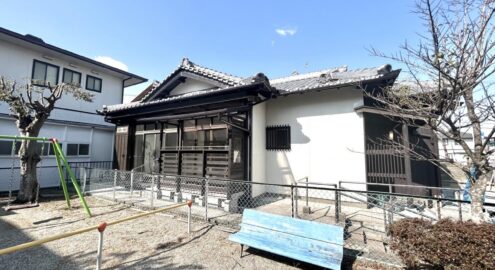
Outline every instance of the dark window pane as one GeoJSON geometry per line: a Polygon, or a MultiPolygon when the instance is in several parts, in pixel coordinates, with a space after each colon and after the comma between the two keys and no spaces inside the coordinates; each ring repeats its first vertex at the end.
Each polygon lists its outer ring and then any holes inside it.
{"type": "Polygon", "coordinates": [[[146,124],[145,126],[145,130],[155,130],[155,124],[153,123],[149,124],[146,124]]]}
{"type": "Polygon", "coordinates": [[[10,156],[12,152],[12,141],[0,141],[0,155],[8,155],[10,156]]]}
{"type": "Polygon", "coordinates": [[[184,123],[184,127],[187,128],[195,127],[196,123],[195,125],[195,120],[185,120],[184,123]]]}
{"type": "Polygon", "coordinates": [[[200,130],[201,131],[197,131],[197,146],[204,146],[205,144],[205,132],[209,132],[210,131],[206,131],[200,130]]]}
{"type": "Polygon", "coordinates": [[[135,138],[134,157],[134,164],[133,168],[136,168],[142,165],[144,161],[144,135],[136,135],[135,138]]]}
{"type": "Polygon", "coordinates": [[[94,90],[99,91],[101,91],[101,80],[99,79],[95,79],[94,82],[94,90]]]}
{"type": "Polygon", "coordinates": [[[165,137],[164,141],[165,147],[169,148],[171,147],[175,147],[177,146],[178,138],[178,133],[176,132],[166,132],[168,133],[164,133],[164,137],[165,137]]]}
{"type": "Polygon", "coordinates": [[[229,145],[228,144],[227,129],[215,129],[217,130],[212,130],[212,136],[211,140],[210,145],[219,146],[229,145]]]}
{"type": "Polygon", "coordinates": [[[78,144],[68,144],[67,147],[67,156],[77,156],[78,154],[78,144]]]}
{"type": "Polygon", "coordinates": [[[77,73],[72,73],[72,84],[79,86],[80,86],[80,83],[81,75],[77,73]]]}
{"type": "Polygon", "coordinates": [[[94,79],[93,77],[89,77],[88,75],[86,88],[89,89],[94,89],[94,79]]]}
{"type": "Polygon", "coordinates": [[[33,83],[38,84],[44,85],[45,81],[46,69],[46,64],[45,64],[38,62],[34,62],[34,66],[33,79],[32,77],[33,83]]]}
{"type": "MultiPolygon", "coordinates": [[[[50,144],[49,151],[49,155],[53,155],[51,156],[55,155],[55,151],[54,146],[51,142],[50,144]]],[[[61,150],[62,148],[63,150],[63,144],[59,143],[58,144],[61,150]]]]}
{"type": "Polygon", "coordinates": [[[184,132],[183,145],[186,146],[195,146],[196,144],[196,133],[195,131],[192,131],[188,132],[184,132]]]}
{"type": "Polygon", "coordinates": [[[71,71],[64,69],[63,80],[64,84],[65,83],[71,84],[72,82],[72,77],[73,73],[71,71]]]}
{"type": "Polygon", "coordinates": [[[89,144],[80,144],[79,147],[79,155],[89,155],[89,144]]]}
{"type": "Polygon", "coordinates": [[[197,120],[197,124],[198,128],[204,128],[202,129],[210,128],[211,119],[209,118],[202,118],[197,120]]]}
{"type": "Polygon", "coordinates": [[[58,77],[57,79],[58,73],[58,68],[56,67],[51,66],[47,66],[46,79],[46,85],[50,84],[51,86],[55,86],[58,82],[58,77]]]}
{"type": "Polygon", "coordinates": [[[136,125],[136,131],[143,131],[144,129],[144,125],[142,124],[138,125],[136,125]]]}

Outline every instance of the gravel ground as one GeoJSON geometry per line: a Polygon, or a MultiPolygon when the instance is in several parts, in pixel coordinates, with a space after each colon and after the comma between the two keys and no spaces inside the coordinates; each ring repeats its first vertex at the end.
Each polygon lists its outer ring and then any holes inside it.
{"type": "MultiPolygon", "coordinates": [[[[108,227],[104,236],[103,269],[301,269],[314,269],[312,265],[301,264],[288,259],[249,248],[242,258],[239,258],[240,246],[227,240],[229,233],[222,230],[222,228],[202,223],[193,223],[191,236],[187,234],[187,223],[172,217],[163,215],[152,216],[108,227]]],[[[68,210],[64,200],[53,199],[49,201],[42,201],[40,207],[6,212],[0,209],[0,249],[60,233],[61,233],[129,216],[139,212],[128,206],[92,197],[87,198],[93,214],[93,218],[87,218],[77,198],[72,199],[73,208],[68,210]]],[[[95,231],[59,240],[26,250],[7,255],[0,256],[0,268],[5,269],[94,269],[95,263],[98,233],[95,231]]]]}

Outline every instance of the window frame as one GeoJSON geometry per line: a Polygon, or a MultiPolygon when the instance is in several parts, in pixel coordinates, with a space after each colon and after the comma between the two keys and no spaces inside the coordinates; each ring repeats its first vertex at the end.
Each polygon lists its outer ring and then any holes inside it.
{"type": "Polygon", "coordinates": [[[291,151],[291,129],[290,125],[273,125],[271,126],[267,126],[265,131],[266,141],[266,150],[273,151],[291,151]],[[278,132],[285,132],[280,138],[278,132]]]}
{"type": "MultiPolygon", "coordinates": [[[[86,74],[86,78],[85,89],[87,90],[96,92],[101,93],[102,91],[102,79],[88,74],[87,76],[86,74]],[[98,90],[92,88],[88,88],[88,81],[91,77],[94,80],[99,80],[100,82],[100,89],[98,90]]],[[[93,85],[94,87],[94,84],[93,85]]]]}
{"type": "Polygon", "coordinates": [[[57,85],[59,82],[59,75],[60,67],[56,65],[46,62],[35,59],[33,59],[32,69],[31,80],[31,84],[37,86],[44,87],[48,87],[48,85],[46,81],[47,71],[47,67],[49,66],[53,67],[57,69],[56,77],[56,81],[55,85],[57,85]],[[38,63],[46,65],[45,69],[44,84],[35,83],[34,80],[35,69],[36,63],[38,63]]]}
{"type": "MultiPolygon", "coordinates": [[[[79,75],[79,80],[78,85],[74,85],[80,87],[81,87],[82,75],[82,73],[68,68],[63,67],[65,68],[63,68],[62,77],[62,83],[66,83],[65,80],[65,72],[66,70],[72,73],[75,73],[79,75]]],[[[72,83],[69,84],[73,85],[72,83]]]]}
{"type": "Polygon", "coordinates": [[[87,157],[91,156],[91,144],[88,142],[67,142],[65,152],[67,157],[87,157]],[[75,155],[70,155],[68,151],[69,151],[69,145],[77,145],[77,154],[75,155]],[[81,155],[80,152],[80,146],[82,145],[88,145],[88,154],[81,155]]]}

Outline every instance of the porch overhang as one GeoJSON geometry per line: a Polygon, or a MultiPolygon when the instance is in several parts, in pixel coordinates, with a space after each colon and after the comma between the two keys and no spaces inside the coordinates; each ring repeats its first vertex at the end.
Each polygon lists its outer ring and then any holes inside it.
{"type": "Polygon", "coordinates": [[[248,110],[250,106],[264,101],[274,96],[274,91],[267,82],[260,82],[251,84],[221,89],[214,91],[193,95],[148,102],[113,111],[107,111],[105,110],[98,112],[105,116],[105,121],[117,124],[151,121],[184,120],[182,119],[198,117],[215,114],[222,114],[248,110]]]}

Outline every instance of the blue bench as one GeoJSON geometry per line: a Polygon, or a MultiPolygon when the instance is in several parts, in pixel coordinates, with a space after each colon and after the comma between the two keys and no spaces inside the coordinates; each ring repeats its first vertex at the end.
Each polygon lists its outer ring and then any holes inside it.
{"type": "Polygon", "coordinates": [[[244,245],[301,261],[331,269],[340,269],[343,255],[343,227],[315,222],[306,220],[296,219],[290,217],[271,214],[249,209],[245,209],[242,216],[241,230],[234,234],[230,235],[229,240],[241,244],[241,258],[244,245]]]}

